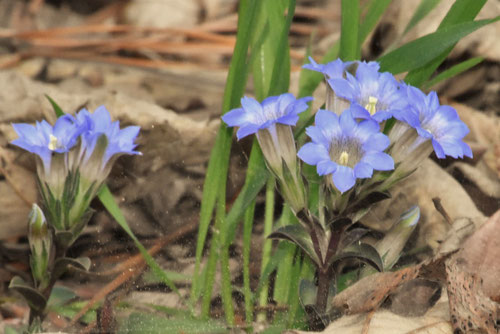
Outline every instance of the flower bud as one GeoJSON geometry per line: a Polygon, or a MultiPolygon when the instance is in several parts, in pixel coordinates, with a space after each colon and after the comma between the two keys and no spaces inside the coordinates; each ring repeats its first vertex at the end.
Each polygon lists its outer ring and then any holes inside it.
{"type": "Polygon", "coordinates": [[[375,246],[383,260],[384,270],[392,268],[400,258],[403,249],[416,226],[420,217],[420,211],[418,206],[414,206],[402,215],[399,220],[379,242],[375,246]]]}
{"type": "Polygon", "coordinates": [[[29,218],[28,236],[31,253],[30,262],[33,277],[36,285],[39,285],[46,281],[47,275],[47,270],[52,244],[52,237],[48,227],[48,225],[42,210],[37,204],[33,204],[33,207],[30,213],[29,218]]]}

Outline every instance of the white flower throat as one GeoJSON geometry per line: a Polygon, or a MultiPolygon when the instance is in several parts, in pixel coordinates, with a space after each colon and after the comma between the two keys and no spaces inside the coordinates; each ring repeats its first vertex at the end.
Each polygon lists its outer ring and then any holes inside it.
{"type": "Polygon", "coordinates": [[[346,151],[342,151],[342,152],[339,157],[338,163],[341,165],[347,166],[348,164],[349,159],[349,155],[346,151]]]}
{"type": "Polygon", "coordinates": [[[364,107],[370,114],[370,115],[374,115],[375,114],[377,110],[376,109],[376,105],[378,101],[378,100],[376,97],[370,96],[369,95],[368,102],[364,107]]]}
{"type": "Polygon", "coordinates": [[[51,134],[49,136],[49,141],[48,148],[52,151],[56,150],[59,147],[58,142],[58,138],[51,134]]]}

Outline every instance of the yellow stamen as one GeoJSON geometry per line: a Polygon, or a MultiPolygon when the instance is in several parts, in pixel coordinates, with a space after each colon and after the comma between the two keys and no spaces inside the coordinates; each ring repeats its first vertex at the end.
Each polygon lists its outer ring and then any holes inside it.
{"type": "Polygon", "coordinates": [[[48,148],[53,151],[53,150],[57,149],[58,145],[58,138],[51,134],[49,136],[49,141],[48,148]]]}
{"type": "Polygon", "coordinates": [[[365,109],[371,114],[369,115],[374,115],[376,112],[376,105],[378,101],[378,100],[376,97],[370,96],[368,100],[368,102],[365,106],[365,109]]]}
{"type": "Polygon", "coordinates": [[[340,155],[339,160],[339,164],[342,165],[347,165],[349,158],[349,154],[345,151],[343,151],[340,155]]]}

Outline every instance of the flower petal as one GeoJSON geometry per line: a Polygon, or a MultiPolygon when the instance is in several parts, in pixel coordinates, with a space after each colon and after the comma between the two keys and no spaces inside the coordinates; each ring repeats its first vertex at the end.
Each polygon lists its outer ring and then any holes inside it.
{"type": "Polygon", "coordinates": [[[360,162],[354,167],[354,171],[356,178],[368,178],[372,177],[373,173],[373,169],[371,165],[367,163],[360,162]]]}
{"type": "Polygon", "coordinates": [[[336,170],[332,175],[332,179],[335,186],[338,190],[342,193],[352,188],[355,184],[356,178],[354,174],[354,170],[350,167],[339,165],[336,170]]]}
{"type": "Polygon", "coordinates": [[[343,98],[350,100],[354,99],[356,93],[354,88],[346,79],[334,78],[328,80],[328,83],[333,90],[334,90],[335,94],[343,98]]]}
{"type": "Polygon", "coordinates": [[[259,129],[259,126],[255,124],[245,124],[245,125],[240,127],[240,128],[237,132],[237,139],[240,140],[245,137],[252,134],[256,133],[259,129]]]}
{"type": "Polygon", "coordinates": [[[338,165],[330,160],[322,160],[324,161],[320,161],[317,165],[317,169],[318,175],[322,176],[334,173],[338,166],[338,165]]]}
{"type": "Polygon", "coordinates": [[[374,134],[369,136],[367,140],[363,145],[363,150],[368,151],[382,151],[386,149],[390,144],[390,141],[388,137],[382,133],[376,133],[374,134]]]}
{"type": "Polygon", "coordinates": [[[315,165],[322,161],[326,160],[330,160],[327,149],[323,145],[312,143],[307,143],[301,147],[297,154],[299,158],[305,162],[310,165],[315,165]]]}
{"type": "Polygon", "coordinates": [[[383,171],[392,170],[394,169],[394,162],[393,158],[389,155],[385,153],[379,152],[372,152],[365,154],[361,160],[361,162],[367,163],[371,165],[375,170],[379,170],[383,171]]]}
{"type": "Polygon", "coordinates": [[[244,123],[248,122],[247,115],[243,108],[236,108],[238,109],[233,109],[228,112],[222,116],[222,120],[230,127],[238,126],[242,126],[244,123]]]}

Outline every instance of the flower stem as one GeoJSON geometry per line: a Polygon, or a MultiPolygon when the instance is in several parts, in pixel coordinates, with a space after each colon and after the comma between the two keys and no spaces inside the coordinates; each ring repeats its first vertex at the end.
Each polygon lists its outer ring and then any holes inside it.
{"type": "Polygon", "coordinates": [[[329,289],[331,278],[331,270],[328,268],[318,268],[318,284],[316,300],[316,305],[317,311],[321,314],[325,314],[329,295],[329,289]]]}
{"type": "Polygon", "coordinates": [[[245,304],[245,318],[247,327],[252,325],[253,319],[253,301],[252,294],[250,286],[250,271],[249,267],[250,263],[250,258],[251,240],[253,223],[255,206],[255,200],[254,200],[246,210],[244,218],[243,239],[243,288],[245,304]]]}

